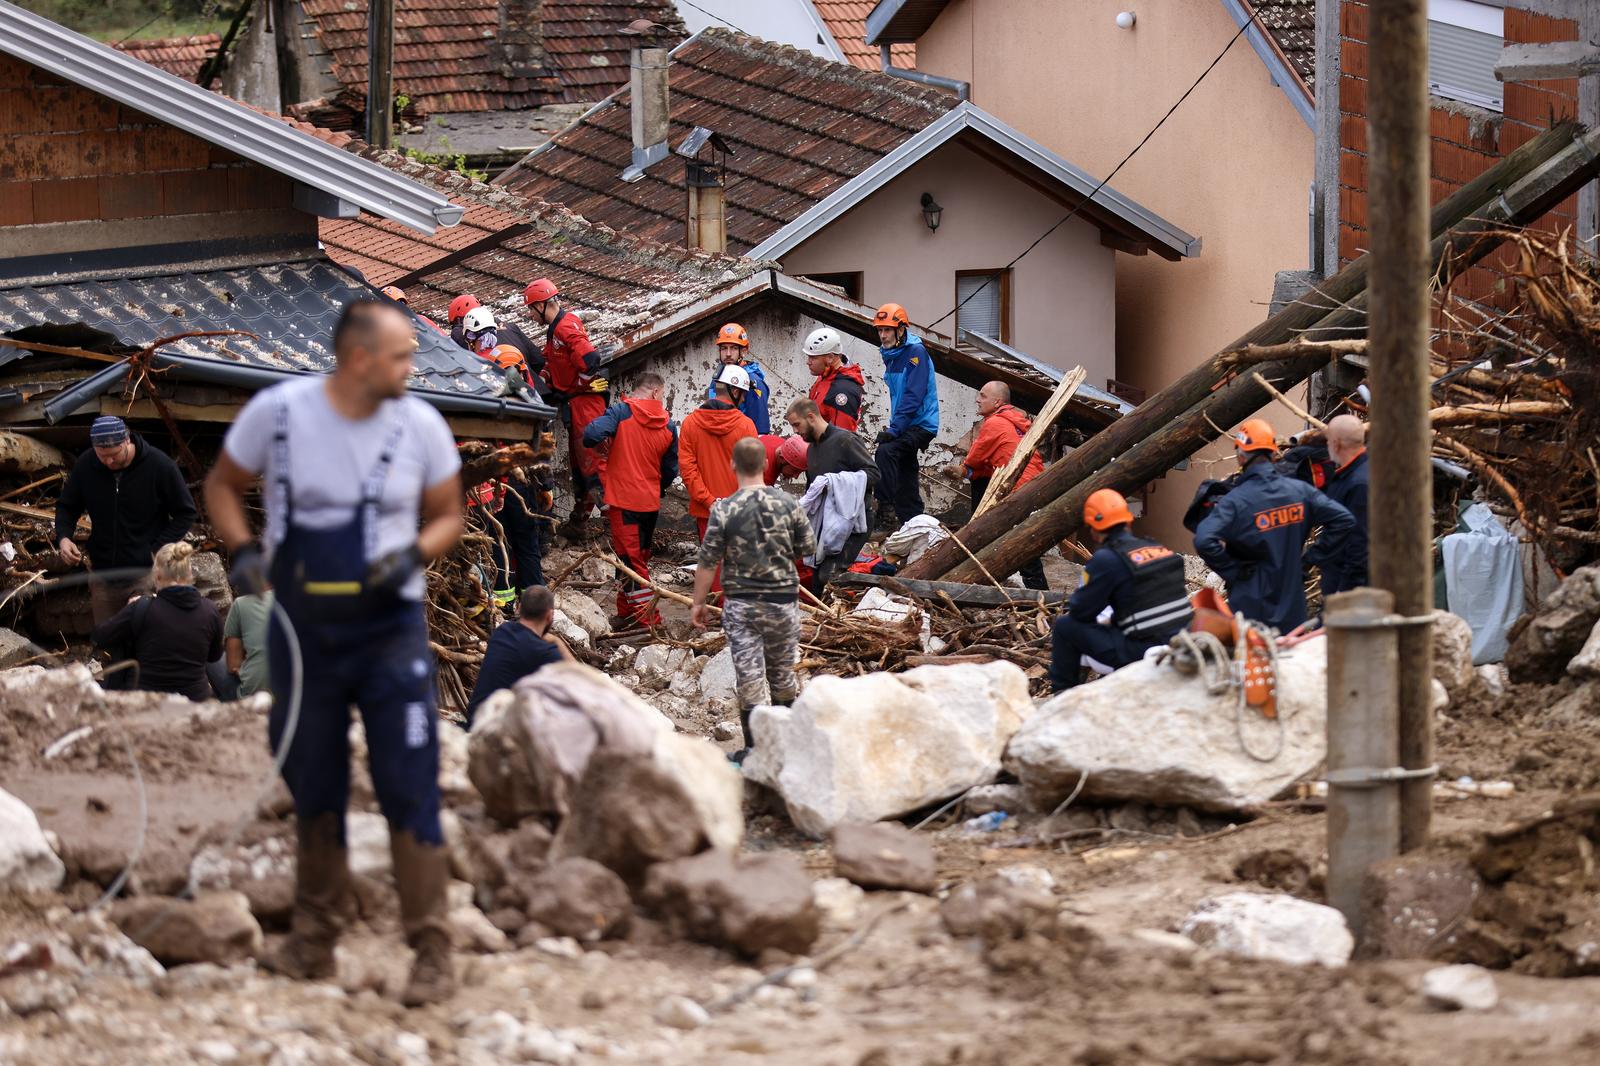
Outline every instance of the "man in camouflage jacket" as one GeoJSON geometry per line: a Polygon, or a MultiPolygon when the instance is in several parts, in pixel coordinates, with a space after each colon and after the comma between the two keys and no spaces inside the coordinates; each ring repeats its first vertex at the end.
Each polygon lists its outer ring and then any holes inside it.
{"type": "Polygon", "coordinates": [[[779,488],[765,485],[766,449],[757,437],[745,437],[735,444],[731,459],[739,488],[731,495],[713,503],[698,558],[691,620],[704,629],[710,616],[706,601],[719,564],[721,568],[724,601],[722,624],[732,651],[744,746],[729,759],[740,765],[754,743],[749,726],[751,710],[763,701],[782,706],[791,703],[799,692],[795,671],[799,649],[798,580],[795,560],[816,551],[811,525],[797,500],[779,488]],[[762,700],[764,680],[771,699],[762,700]]]}

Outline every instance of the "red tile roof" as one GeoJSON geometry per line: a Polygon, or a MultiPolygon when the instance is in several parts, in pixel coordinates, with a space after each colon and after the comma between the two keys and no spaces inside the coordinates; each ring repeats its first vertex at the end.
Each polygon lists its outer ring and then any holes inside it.
{"type": "MultiPolygon", "coordinates": [[[[533,108],[544,104],[598,100],[629,80],[629,51],[639,39],[619,32],[634,20],[645,17],[667,28],[661,39],[670,44],[682,39],[686,32],[671,0],[603,0],[599,2],[544,1],[542,36],[550,67],[542,77],[514,76],[502,68],[494,53],[500,22],[500,0],[396,0],[395,91],[409,98],[411,107],[420,115],[533,108]]],[[[367,0],[303,0],[303,9],[322,46],[331,54],[333,74],[358,109],[365,96],[367,80],[367,0]]]]}
{"type": "Polygon", "coordinates": [[[219,48],[222,39],[216,33],[197,36],[112,42],[112,47],[191,82],[195,81],[205,63],[219,48]]]}
{"type": "MultiPolygon", "coordinates": [[[[878,47],[865,43],[865,25],[867,16],[876,5],[874,0],[813,0],[813,4],[847,59],[853,65],[862,69],[881,70],[881,60],[878,47]]],[[[916,44],[906,43],[891,45],[891,61],[895,67],[906,69],[915,68],[916,44]]]]}
{"type": "Polygon", "coordinates": [[[555,281],[596,341],[615,339],[764,267],[760,263],[736,257],[710,255],[621,233],[578,217],[559,205],[534,201],[503,188],[474,182],[463,176],[352,142],[348,148],[435,188],[467,211],[461,223],[427,237],[400,225],[365,214],[354,220],[322,220],[319,233],[331,259],[360,271],[374,285],[386,285],[462,249],[479,246],[475,254],[432,271],[404,286],[414,309],[443,323],[450,300],[468,292],[536,337],[544,331],[533,326],[521,298],[524,287],[537,276],[555,281]]]}
{"type": "Polygon", "coordinates": [[[1313,87],[1315,71],[1315,16],[1316,0],[1246,0],[1247,6],[1257,13],[1261,26],[1266,30],[1291,66],[1308,88],[1313,87]]]}
{"type": "MultiPolygon", "coordinates": [[[[786,46],[720,29],[707,29],[674,50],[669,70],[672,144],[676,144],[695,126],[706,126],[722,136],[735,151],[728,159],[727,215],[730,250],[744,253],[956,105],[952,94],[831,61],[786,46]]],[[[684,161],[674,155],[651,167],[643,180],[629,185],[619,178],[632,159],[629,93],[625,87],[496,180],[538,199],[563,204],[580,215],[616,229],[673,244],[685,239],[684,161]]]]}

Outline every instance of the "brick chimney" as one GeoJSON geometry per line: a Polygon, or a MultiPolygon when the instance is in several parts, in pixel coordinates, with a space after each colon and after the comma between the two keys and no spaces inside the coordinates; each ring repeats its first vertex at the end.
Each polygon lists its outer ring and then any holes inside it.
{"type": "Polygon", "coordinates": [[[539,78],[550,74],[549,58],[543,43],[543,0],[499,0],[497,38],[490,50],[490,59],[502,75],[509,78],[539,78]]]}

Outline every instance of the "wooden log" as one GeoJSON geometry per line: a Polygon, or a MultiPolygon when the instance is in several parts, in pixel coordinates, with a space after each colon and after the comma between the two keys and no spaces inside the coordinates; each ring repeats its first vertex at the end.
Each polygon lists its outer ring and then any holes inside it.
{"type": "Polygon", "coordinates": [[[1063,411],[1086,377],[1085,368],[1077,367],[1064,376],[1061,383],[1017,446],[1005,467],[991,478],[974,516],[981,515],[1009,494],[1016,480],[1025,468],[1044,436],[1063,411]]]}
{"type": "Polygon", "coordinates": [[[0,472],[15,474],[36,475],[63,468],[67,465],[65,455],[56,447],[16,431],[0,431],[0,472]]]}
{"type": "Polygon", "coordinates": [[[939,581],[925,581],[895,577],[885,578],[877,575],[848,572],[835,579],[845,585],[883,587],[895,592],[897,586],[917,597],[931,601],[938,601],[942,592],[958,605],[980,607],[1000,606],[1012,603],[1041,603],[1047,605],[1059,603],[1067,599],[1067,593],[1053,590],[1001,589],[991,585],[967,584],[939,581]]]}
{"type": "Polygon", "coordinates": [[[1513,401],[1504,403],[1466,404],[1433,408],[1429,416],[1430,424],[1435,428],[1531,418],[1561,418],[1571,413],[1570,407],[1564,403],[1553,401],[1513,401]]]}
{"type": "MultiPolygon", "coordinates": [[[[1186,392],[1196,372],[1192,372],[1061,461],[981,519],[986,523],[1004,520],[1008,526],[976,553],[982,567],[970,562],[924,565],[945,543],[935,545],[906,576],[974,582],[983,570],[1008,575],[1081,526],[1082,504],[1091,490],[1108,486],[1128,491],[1166,474],[1175,464],[1204,447],[1224,431],[1258,410],[1269,399],[1250,377],[1237,377],[1218,388],[1210,388],[1190,407],[1169,413],[1174,397],[1186,392]],[[1095,446],[1115,435],[1120,443],[1133,436],[1134,442],[1114,456],[1095,446]],[[1101,455],[1104,461],[1086,473],[1080,455],[1101,455]],[[1116,433],[1128,426],[1138,426],[1138,432],[1116,433]],[[1056,476],[1044,489],[1039,488],[1054,472],[1056,476]],[[1149,425],[1157,412],[1159,424],[1149,425]]],[[[1600,172],[1600,129],[1585,130],[1574,140],[1574,126],[1562,125],[1564,144],[1556,154],[1533,168],[1492,201],[1467,208],[1468,217],[1432,241],[1429,251],[1443,276],[1463,270],[1489,254],[1505,240],[1508,227],[1519,227],[1536,220],[1600,172]]],[[[1310,334],[1348,330],[1364,323],[1365,293],[1356,293],[1340,309],[1311,324],[1310,334]]],[[[1298,382],[1315,370],[1325,357],[1318,355],[1261,365],[1260,372],[1287,386],[1298,382]]],[[[965,538],[976,522],[957,533],[965,538]]],[[[1294,311],[1294,304],[1269,323],[1294,311]]]]}
{"type": "MultiPolygon", "coordinates": [[[[1254,346],[1287,344],[1296,340],[1350,339],[1326,336],[1331,328],[1358,329],[1363,318],[1352,305],[1365,291],[1370,263],[1365,255],[1156,394],[997,505],[955,533],[968,548],[983,557],[982,549],[1019,529],[1072,489],[1154,434],[1170,430],[1175,420],[1204,400],[1235,370],[1233,353],[1254,346]]],[[[1436,247],[1449,235],[1453,243],[1487,233],[1508,221],[1499,196],[1572,148],[1577,124],[1564,122],[1519,149],[1436,206],[1431,214],[1436,247]]],[[[936,579],[960,567],[963,572],[976,572],[957,543],[938,543],[903,574],[914,579],[936,579]]],[[[1261,363],[1262,373],[1273,376],[1319,366],[1327,359],[1326,353],[1261,363]]],[[[1251,394],[1266,400],[1252,382],[1251,394]]],[[[1168,468],[1163,467],[1151,476],[1161,476],[1168,468]]]]}

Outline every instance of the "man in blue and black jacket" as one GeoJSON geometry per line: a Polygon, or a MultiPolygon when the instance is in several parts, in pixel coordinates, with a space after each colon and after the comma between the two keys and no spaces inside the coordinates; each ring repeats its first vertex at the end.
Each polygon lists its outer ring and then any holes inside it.
{"type": "Polygon", "coordinates": [[[901,524],[925,512],[919,485],[920,466],[917,455],[933,441],[939,429],[939,407],[933,362],[920,338],[910,333],[908,315],[901,305],[890,303],[879,308],[873,321],[878,331],[890,401],[891,417],[886,428],[878,434],[875,461],[881,475],[877,487],[879,526],[892,526],[891,515],[901,524]]]}

